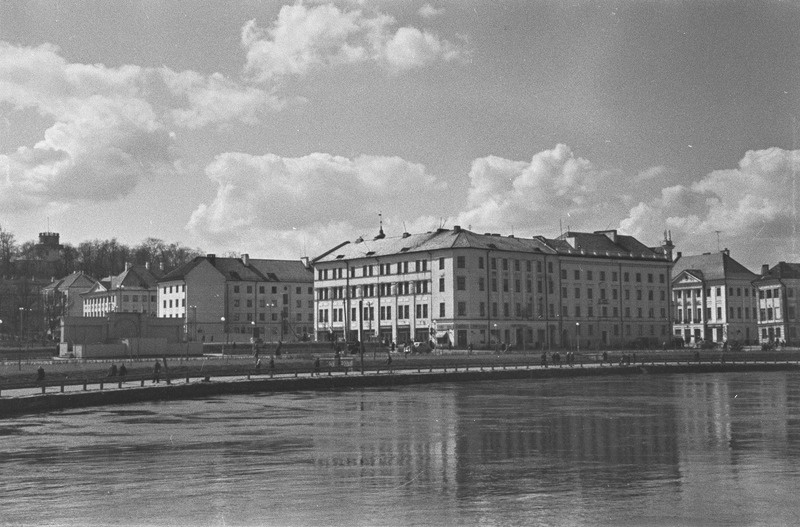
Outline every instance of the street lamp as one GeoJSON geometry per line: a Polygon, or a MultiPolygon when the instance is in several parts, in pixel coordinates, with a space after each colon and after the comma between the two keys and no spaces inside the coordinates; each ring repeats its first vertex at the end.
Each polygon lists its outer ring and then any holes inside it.
{"type": "Polygon", "coordinates": [[[223,331],[225,335],[225,341],[222,346],[222,353],[224,359],[225,346],[227,345],[228,336],[227,331],[226,320],[224,316],[222,316],[221,318],[220,316],[221,323],[223,327],[223,331]]]}
{"type": "Polygon", "coordinates": [[[19,338],[20,346],[22,345],[23,333],[23,317],[25,308],[20,306],[19,309],[20,314],[19,319],[19,324],[20,328],[19,333],[19,338]]]}
{"type": "Polygon", "coordinates": [[[576,322],[576,348],[578,355],[580,352],[580,322],[576,322]]]}

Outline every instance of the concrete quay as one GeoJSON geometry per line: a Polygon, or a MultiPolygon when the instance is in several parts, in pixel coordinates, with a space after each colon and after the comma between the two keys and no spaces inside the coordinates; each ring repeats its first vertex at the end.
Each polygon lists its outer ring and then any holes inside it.
{"type": "Polygon", "coordinates": [[[317,374],[307,372],[285,373],[274,375],[267,373],[231,376],[174,378],[168,383],[163,379],[157,384],[149,380],[110,381],[7,389],[0,392],[0,418],[78,408],[155,401],[163,401],[237,394],[344,389],[400,386],[417,384],[515,379],[551,379],[614,375],[678,374],[734,372],[800,371],[800,360],[782,360],[696,361],[688,360],[624,364],[603,364],[595,363],[570,366],[539,365],[525,364],[493,366],[456,366],[423,368],[373,369],[364,373],[342,370],[321,372],[317,374]]]}

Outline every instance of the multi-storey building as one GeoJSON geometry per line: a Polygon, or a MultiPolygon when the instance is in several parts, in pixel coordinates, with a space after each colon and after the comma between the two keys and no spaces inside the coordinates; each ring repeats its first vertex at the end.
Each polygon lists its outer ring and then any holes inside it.
{"type": "Polygon", "coordinates": [[[797,344],[800,325],[798,317],[798,295],[800,295],[800,263],[793,263],[780,262],[770,269],[767,264],[762,266],[761,275],[753,281],[753,285],[756,289],[758,294],[758,320],[759,342],[766,343],[787,342],[793,344],[797,344]]]}
{"type": "Polygon", "coordinates": [[[643,339],[654,344],[670,338],[669,283],[673,244],[666,238],[662,246],[649,248],[632,237],[618,234],[615,230],[587,233],[569,232],[556,239],[477,234],[457,227],[420,234],[385,237],[382,230],[374,239],[342,243],[313,260],[315,271],[316,339],[379,340],[400,343],[433,339],[444,345],[489,347],[503,343],[526,349],[576,346],[616,346],[643,339]]]}
{"type": "Polygon", "coordinates": [[[50,335],[54,335],[60,323],[59,319],[63,316],[84,316],[83,295],[88,292],[97,284],[97,280],[82,272],[74,272],[61,279],[55,280],[41,289],[45,328],[50,335]]]}
{"type": "Polygon", "coordinates": [[[157,275],[146,266],[135,265],[131,266],[126,263],[125,269],[120,275],[110,276],[97,282],[88,292],[82,294],[83,300],[83,317],[103,317],[112,312],[125,312],[145,314],[155,316],[157,312],[157,275]]]}
{"type": "Polygon", "coordinates": [[[158,283],[158,317],[183,319],[188,339],[207,342],[263,340],[272,342],[303,340],[309,339],[313,329],[313,275],[304,262],[298,261],[252,259],[246,253],[240,258],[223,258],[210,254],[198,257],[164,276],[158,283]]]}
{"type": "Polygon", "coordinates": [[[687,344],[696,345],[704,341],[717,343],[730,342],[746,343],[756,339],[757,311],[757,301],[752,281],[758,276],[730,257],[730,252],[726,249],[716,253],[678,257],[673,268],[672,283],[674,314],[673,332],[675,337],[681,339],[687,344]]]}

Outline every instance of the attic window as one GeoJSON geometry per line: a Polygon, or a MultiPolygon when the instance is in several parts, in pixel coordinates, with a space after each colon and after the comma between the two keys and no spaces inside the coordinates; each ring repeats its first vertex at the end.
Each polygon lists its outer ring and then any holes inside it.
{"type": "Polygon", "coordinates": [[[402,247],[400,250],[400,252],[407,252],[409,249],[409,247],[402,247]]]}
{"type": "Polygon", "coordinates": [[[340,254],[336,256],[336,259],[340,259],[344,258],[344,255],[342,254],[340,254]]]}
{"type": "Polygon", "coordinates": [[[368,256],[374,255],[375,253],[375,251],[369,251],[365,254],[368,256]]]}
{"type": "Polygon", "coordinates": [[[493,249],[497,249],[496,245],[493,243],[489,243],[488,246],[489,248],[493,249]]]}

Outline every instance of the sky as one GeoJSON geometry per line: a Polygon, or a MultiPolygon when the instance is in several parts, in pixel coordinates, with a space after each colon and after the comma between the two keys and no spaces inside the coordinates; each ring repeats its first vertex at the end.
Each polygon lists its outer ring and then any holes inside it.
{"type": "Polygon", "coordinates": [[[151,236],[220,254],[247,253],[256,258],[311,258],[346,240],[376,235],[380,219],[388,237],[459,225],[477,232],[554,237],[566,230],[588,231],[616,229],[654,247],[669,230],[677,251],[687,255],[729,248],[733,257],[756,272],[762,263],[800,262],[797,176],[800,166],[800,2],[625,1],[621,2],[520,1],[314,2],[143,0],[135,2],[6,0],[0,4],[0,225],[23,242],[47,230],[59,232],[63,243],[115,238],[132,246],[151,236]]]}

